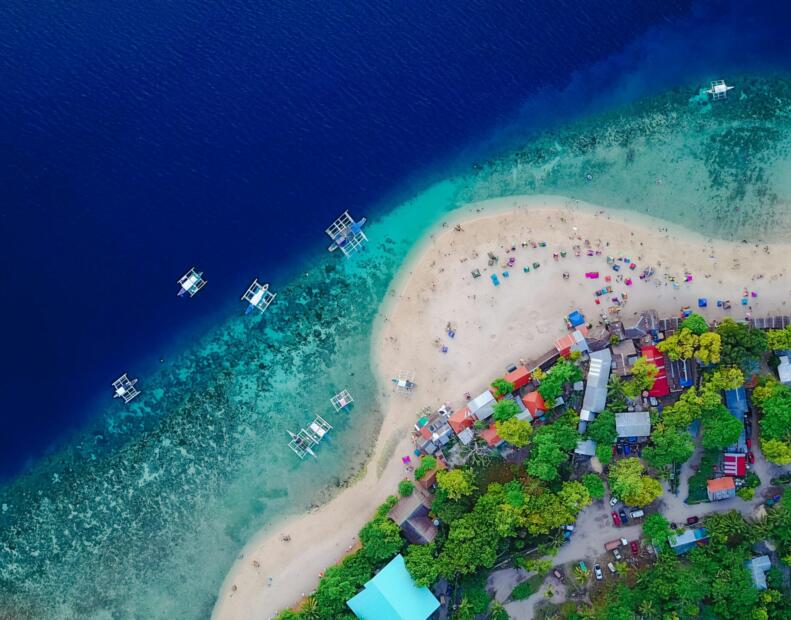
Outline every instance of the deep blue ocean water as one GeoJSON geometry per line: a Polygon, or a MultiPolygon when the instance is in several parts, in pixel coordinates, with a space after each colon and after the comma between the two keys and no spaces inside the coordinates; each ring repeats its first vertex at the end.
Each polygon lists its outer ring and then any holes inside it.
{"type": "Polygon", "coordinates": [[[125,370],[137,376],[215,315],[226,313],[254,275],[280,282],[297,256],[322,245],[325,224],[346,207],[362,214],[389,196],[410,192],[460,150],[468,156],[493,128],[506,125],[525,101],[543,89],[561,89],[573,74],[615,53],[652,26],[687,14],[689,1],[655,2],[323,2],[174,1],[77,3],[8,0],[0,24],[0,109],[4,349],[0,394],[4,431],[0,436],[0,473],[12,473],[63,433],[79,425],[110,392],[110,381],[125,370]],[[204,270],[210,285],[189,302],[176,297],[176,279],[193,264],[204,270]]]}

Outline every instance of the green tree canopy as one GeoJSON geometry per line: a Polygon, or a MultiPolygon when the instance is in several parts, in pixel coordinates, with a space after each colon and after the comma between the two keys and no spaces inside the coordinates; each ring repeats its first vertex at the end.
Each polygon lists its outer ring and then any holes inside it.
{"type": "Polygon", "coordinates": [[[768,348],[773,351],[791,349],[791,324],[784,329],[780,330],[769,330],[767,333],[768,348]]]}
{"type": "Polygon", "coordinates": [[[406,567],[408,571],[418,586],[429,586],[436,582],[439,576],[439,568],[436,558],[436,546],[434,542],[424,545],[420,545],[410,544],[407,548],[406,552],[404,556],[406,567]]]}
{"type": "Polygon", "coordinates": [[[684,463],[691,457],[694,451],[694,444],[688,432],[669,426],[660,425],[651,433],[651,444],[643,450],[643,457],[652,467],[663,468],[675,463],[684,463]]]}
{"type": "Polygon", "coordinates": [[[669,521],[664,516],[659,513],[654,513],[647,516],[643,523],[643,533],[645,537],[656,545],[666,545],[668,537],[672,534],[669,521]]]}
{"type": "Polygon", "coordinates": [[[718,364],[721,359],[721,338],[719,334],[712,332],[708,332],[699,336],[698,342],[698,346],[695,353],[695,358],[704,365],[718,364]]]}
{"type": "Polygon", "coordinates": [[[494,396],[498,398],[506,395],[514,391],[514,384],[508,381],[503,378],[498,378],[491,383],[491,387],[494,388],[494,396]]]}
{"type": "Polygon", "coordinates": [[[764,455],[767,460],[778,465],[786,465],[791,464],[791,444],[775,439],[766,439],[761,444],[761,449],[764,455]]]}
{"type": "Polygon", "coordinates": [[[411,496],[414,490],[414,484],[409,480],[401,480],[398,487],[399,495],[402,497],[406,497],[411,496]]]}
{"type": "Polygon", "coordinates": [[[722,349],[721,360],[724,365],[731,366],[736,366],[744,368],[753,364],[767,351],[767,336],[763,331],[744,323],[737,323],[730,318],[726,318],[717,326],[716,331],[721,337],[722,343],[722,349]]]}
{"type": "Polygon", "coordinates": [[[699,339],[690,329],[681,329],[676,333],[657,344],[657,348],[662,352],[666,354],[671,361],[678,361],[684,359],[689,359],[693,357],[698,347],[699,339]]]}
{"type": "Polygon", "coordinates": [[[711,388],[719,390],[731,390],[736,389],[744,385],[744,373],[740,368],[734,367],[721,367],[712,372],[708,377],[708,384],[711,388]]]}
{"type": "Polygon", "coordinates": [[[504,422],[516,416],[520,412],[520,408],[514,400],[510,399],[504,399],[494,404],[493,409],[493,417],[496,422],[504,422]]]}
{"type": "Polygon", "coordinates": [[[709,331],[709,326],[705,318],[699,314],[695,313],[691,313],[688,317],[683,320],[680,325],[680,329],[688,329],[694,334],[699,336],[709,331]]]}
{"type": "Polygon", "coordinates": [[[476,488],[474,481],[474,475],[471,470],[457,468],[459,469],[438,471],[437,480],[438,487],[444,491],[450,499],[457,500],[474,492],[476,488]]]}
{"type": "Polygon", "coordinates": [[[585,475],[582,480],[583,483],[588,491],[591,498],[594,499],[603,499],[605,495],[605,488],[604,483],[598,475],[591,473],[585,475]]]}
{"type": "Polygon", "coordinates": [[[656,480],[644,475],[645,469],[638,458],[630,457],[618,461],[610,467],[609,481],[611,490],[614,495],[629,505],[644,506],[650,503],[662,494],[661,484],[656,480]]]}
{"type": "Polygon", "coordinates": [[[616,429],[614,414],[608,410],[604,410],[590,423],[587,429],[588,436],[599,444],[611,444],[617,439],[618,435],[616,429]]]}
{"type": "Polygon", "coordinates": [[[514,417],[503,421],[497,421],[495,424],[499,437],[516,448],[520,448],[529,444],[531,439],[533,430],[531,424],[527,421],[518,419],[514,417]]]}
{"type": "Polygon", "coordinates": [[[538,390],[545,402],[550,406],[563,392],[564,384],[576,382],[582,379],[582,373],[578,366],[567,360],[561,359],[552,367],[540,383],[538,390]]]}
{"type": "Polygon", "coordinates": [[[724,405],[719,406],[707,412],[703,417],[703,433],[702,444],[704,448],[710,449],[716,449],[725,448],[736,443],[743,429],[743,423],[732,415],[724,405]]]}
{"type": "Polygon", "coordinates": [[[362,545],[362,554],[374,562],[390,559],[399,552],[404,542],[401,536],[399,527],[393,521],[386,517],[377,517],[362,528],[359,534],[362,545]]]}
{"type": "Polygon", "coordinates": [[[649,390],[653,387],[658,371],[658,367],[644,357],[640,357],[634,364],[631,369],[631,378],[624,385],[624,392],[628,397],[633,399],[638,397],[644,390],[649,390]]]}

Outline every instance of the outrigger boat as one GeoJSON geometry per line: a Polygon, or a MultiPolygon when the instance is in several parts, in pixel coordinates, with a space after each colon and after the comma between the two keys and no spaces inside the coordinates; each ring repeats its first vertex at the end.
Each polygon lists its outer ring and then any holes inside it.
{"type": "Polygon", "coordinates": [[[135,386],[138,380],[136,379],[129,379],[126,373],[125,373],[112,383],[114,390],[114,398],[122,398],[125,404],[127,404],[141,393],[135,386]]]}
{"type": "Polygon", "coordinates": [[[306,453],[315,458],[317,457],[312,448],[317,445],[332,428],[328,422],[319,415],[309,424],[307,429],[303,428],[296,434],[290,431],[287,432],[293,440],[287,445],[303,460],[306,453]]]}
{"type": "Polygon", "coordinates": [[[244,314],[250,314],[254,308],[260,312],[264,313],[276,296],[276,293],[272,293],[269,289],[269,283],[260,284],[256,278],[244,294],[241,299],[249,304],[244,314]]]}
{"type": "Polygon", "coordinates": [[[355,222],[347,210],[330,225],[325,231],[332,241],[332,243],[328,248],[328,252],[333,252],[339,248],[347,258],[362,248],[367,239],[362,229],[366,222],[366,218],[362,218],[355,222]]]}
{"type": "Polygon", "coordinates": [[[202,272],[197,272],[193,266],[187,273],[178,280],[178,283],[181,287],[178,293],[179,298],[188,294],[192,297],[205,286],[206,282],[207,281],[202,278],[203,274],[202,272]]]}

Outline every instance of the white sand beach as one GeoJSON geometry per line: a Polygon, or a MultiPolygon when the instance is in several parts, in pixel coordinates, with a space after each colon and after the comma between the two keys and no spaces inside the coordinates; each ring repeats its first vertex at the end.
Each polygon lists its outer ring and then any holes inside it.
{"type": "Polygon", "coordinates": [[[627,323],[642,310],[656,309],[662,317],[678,315],[684,305],[712,319],[791,313],[791,246],[723,242],[709,239],[658,220],[622,211],[612,211],[554,195],[506,198],[463,206],[417,245],[392,287],[378,317],[372,348],[385,418],[372,458],[362,479],[316,511],[290,519],[259,534],[243,549],[221,588],[213,617],[219,620],[259,619],[274,616],[278,610],[294,605],[316,587],[321,572],[341,559],[355,543],[359,529],[406,475],[400,456],[412,453],[410,431],[421,408],[451,402],[455,408],[465,402],[464,392],[479,393],[510,364],[533,359],[553,346],[555,339],[567,333],[562,317],[579,308],[595,326],[615,296],[628,295],[620,317],[627,323]],[[393,394],[391,379],[400,368],[414,371],[418,388],[411,396],[393,394]],[[607,256],[630,258],[636,269],[621,261],[617,274],[607,263],[607,256]],[[608,285],[614,289],[596,305],[594,291],[608,285]],[[639,274],[650,265],[656,272],[649,281],[639,280],[639,274]],[[728,313],[715,306],[718,299],[731,301],[728,313]],[[498,265],[487,266],[487,252],[498,256],[498,265]],[[696,308],[699,297],[709,299],[707,308],[696,308]],[[586,279],[585,272],[600,272],[600,279],[586,279]],[[449,322],[457,334],[452,339],[445,332],[449,322]],[[495,287],[489,275],[497,274],[500,285],[495,287]],[[749,305],[740,305],[746,289],[749,305]],[[634,280],[630,287],[617,276],[634,280]],[[502,266],[513,257],[513,267],[502,266]],[[552,257],[564,250],[566,257],[552,257]],[[470,274],[479,268],[481,277],[470,274]]]}

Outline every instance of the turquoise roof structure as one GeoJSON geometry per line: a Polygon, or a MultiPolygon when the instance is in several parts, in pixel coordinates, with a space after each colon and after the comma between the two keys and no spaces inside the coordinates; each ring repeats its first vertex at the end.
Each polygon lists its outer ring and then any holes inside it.
{"type": "Polygon", "coordinates": [[[370,580],[365,585],[364,589],[346,603],[356,616],[362,620],[426,620],[439,606],[439,602],[427,587],[418,587],[407,570],[403,557],[399,554],[370,580]]]}

